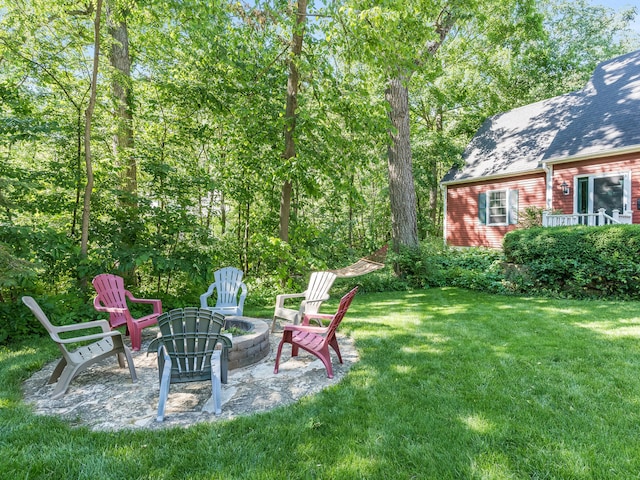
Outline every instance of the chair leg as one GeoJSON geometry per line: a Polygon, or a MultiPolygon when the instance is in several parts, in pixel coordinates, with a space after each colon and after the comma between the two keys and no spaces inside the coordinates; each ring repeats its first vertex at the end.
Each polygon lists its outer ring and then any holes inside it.
{"type": "Polygon", "coordinates": [[[160,382],[159,401],[158,406],[157,421],[162,422],[164,418],[165,407],[169,391],[170,383],[171,359],[167,357],[165,361],[160,382]]]}
{"type": "Polygon", "coordinates": [[[325,367],[327,372],[327,377],[331,379],[333,378],[332,363],[331,364],[330,354],[328,348],[327,348],[326,352],[315,352],[315,355],[321,360],[325,367]]]}
{"type": "Polygon", "coordinates": [[[47,384],[51,384],[56,382],[57,381],[67,365],[67,360],[63,357],[62,357],[57,364],[52,374],[47,382],[47,384]]]}
{"type": "Polygon", "coordinates": [[[334,337],[329,343],[329,344],[334,350],[338,358],[340,363],[344,363],[343,362],[341,355],[341,354],[338,343],[336,338],[334,337]]]}
{"type": "Polygon", "coordinates": [[[221,350],[215,350],[211,357],[211,370],[212,392],[212,399],[214,407],[215,416],[221,414],[222,395],[221,390],[221,350]]]}
{"type": "Polygon", "coordinates": [[[285,342],[285,338],[283,334],[283,337],[279,344],[277,352],[275,361],[274,374],[277,374],[279,370],[279,365],[282,349],[285,342]]]}
{"type": "Polygon", "coordinates": [[[123,353],[118,353],[116,356],[120,368],[124,368],[125,366],[125,357],[123,353]]]}
{"type": "Polygon", "coordinates": [[[141,329],[136,326],[133,326],[130,330],[131,350],[135,351],[139,351],[141,347],[141,329]]]}
{"type": "Polygon", "coordinates": [[[66,392],[70,383],[74,377],[78,372],[80,365],[75,365],[67,364],[62,373],[59,377],[56,386],[52,392],[51,399],[57,399],[63,396],[66,392]]]}
{"type": "MultiPolygon", "coordinates": [[[[135,369],[135,367],[130,350],[126,347],[124,347],[124,356],[126,357],[126,361],[129,368],[132,379],[132,383],[136,383],[137,381],[137,375],[135,369]]],[[[123,355],[119,354],[118,356],[120,360],[121,359],[123,355]]],[[[120,366],[124,367],[124,364],[120,366]]]]}
{"type": "Polygon", "coordinates": [[[272,322],[271,329],[271,333],[273,333],[275,332],[276,320],[276,318],[278,317],[274,316],[272,322]]]}

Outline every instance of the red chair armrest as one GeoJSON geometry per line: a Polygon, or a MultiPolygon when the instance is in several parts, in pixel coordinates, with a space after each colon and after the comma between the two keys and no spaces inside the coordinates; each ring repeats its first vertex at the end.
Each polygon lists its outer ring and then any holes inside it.
{"type": "Polygon", "coordinates": [[[307,325],[294,325],[288,324],[284,326],[284,331],[301,332],[323,334],[328,330],[326,327],[315,327],[307,325]]]}
{"type": "Polygon", "coordinates": [[[125,290],[125,294],[129,300],[133,303],[149,304],[153,305],[153,310],[154,314],[162,314],[162,307],[161,300],[157,299],[140,299],[135,297],[129,292],[125,290]]]}

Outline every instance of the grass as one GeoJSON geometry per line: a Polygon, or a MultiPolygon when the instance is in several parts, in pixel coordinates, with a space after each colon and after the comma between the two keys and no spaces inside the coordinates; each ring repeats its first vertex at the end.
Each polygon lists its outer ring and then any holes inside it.
{"type": "Polygon", "coordinates": [[[341,383],[293,405],[244,418],[158,432],[138,431],[107,433],[72,427],[54,418],[36,416],[21,402],[20,383],[57,353],[48,338],[0,350],[0,478],[149,479],[413,479],[636,479],[640,471],[640,302],[591,302],[486,295],[458,289],[447,288],[408,292],[357,295],[340,330],[354,337],[361,359],[341,383]]]}

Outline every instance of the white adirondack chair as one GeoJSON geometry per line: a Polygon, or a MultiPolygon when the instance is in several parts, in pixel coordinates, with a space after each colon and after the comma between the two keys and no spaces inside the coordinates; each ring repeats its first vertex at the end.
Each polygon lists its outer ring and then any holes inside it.
{"type": "Polygon", "coordinates": [[[65,394],[72,380],[79,374],[95,363],[111,356],[116,356],[120,367],[124,368],[126,359],[132,380],[135,384],[137,378],[130,350],[124,345],[121,332],[117,330],[111,330],[109,323],[105,320],[93,321],[63,326],[54,326],[49,320],[35,300],[29,296],[25,296],[21,299],[45,328],[54,342],[58,345],[62,355],[47,383],[57,383],[51,394],[51,399],[58,399],[65,394]],[[100,333],[88,333],[99,329],[100,333]],[[86,334],[76,333],[84,330],[86,334]]]}
{"type": "Polygon", "coordinates": [[[285,294],[277,295],[275,308],[271,330],[273,332],[278,319],[283,319],[294,324],[299,324],[305,314],[317,314],[322,303],[329,299],[329,290],[336,278],[336,274],[332,272],[324,271],[320,272],[313,272],[310,277],[308,288],[303,293],[285,294]],[[303,298],[297,309],[287,308],[285,302],[292,299],[298,299],[303,298]]]}
{"type": "Polygon", "coordinates": [[[247,295],[247,288],[246,283],[242,282],[243,272],[237,268],[231,267],[227,267],[217,270],[214,274],[215,282],[211,284],[206,292],[200,296],[201,308],[207,309],[226,315],[242,316],[244,303],[247,295]],[[208,300],[216,290],[216,301],[215,306],[209,306],[208,300]]]}

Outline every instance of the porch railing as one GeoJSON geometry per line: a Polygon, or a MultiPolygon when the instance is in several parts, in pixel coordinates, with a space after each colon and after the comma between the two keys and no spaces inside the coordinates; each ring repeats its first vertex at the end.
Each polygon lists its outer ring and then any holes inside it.
{"type": "Polygon", "coordinates": [[[542,219],[543,227],[566,226],[580,225],[595,226],[614,224],[632,224],[632,212],[619,213],[619,210],[613,210],[611,216],[605,213],[606,209],[602,208],[597,213],[589,214],[551,214],[543,211],[542,219]]]}

